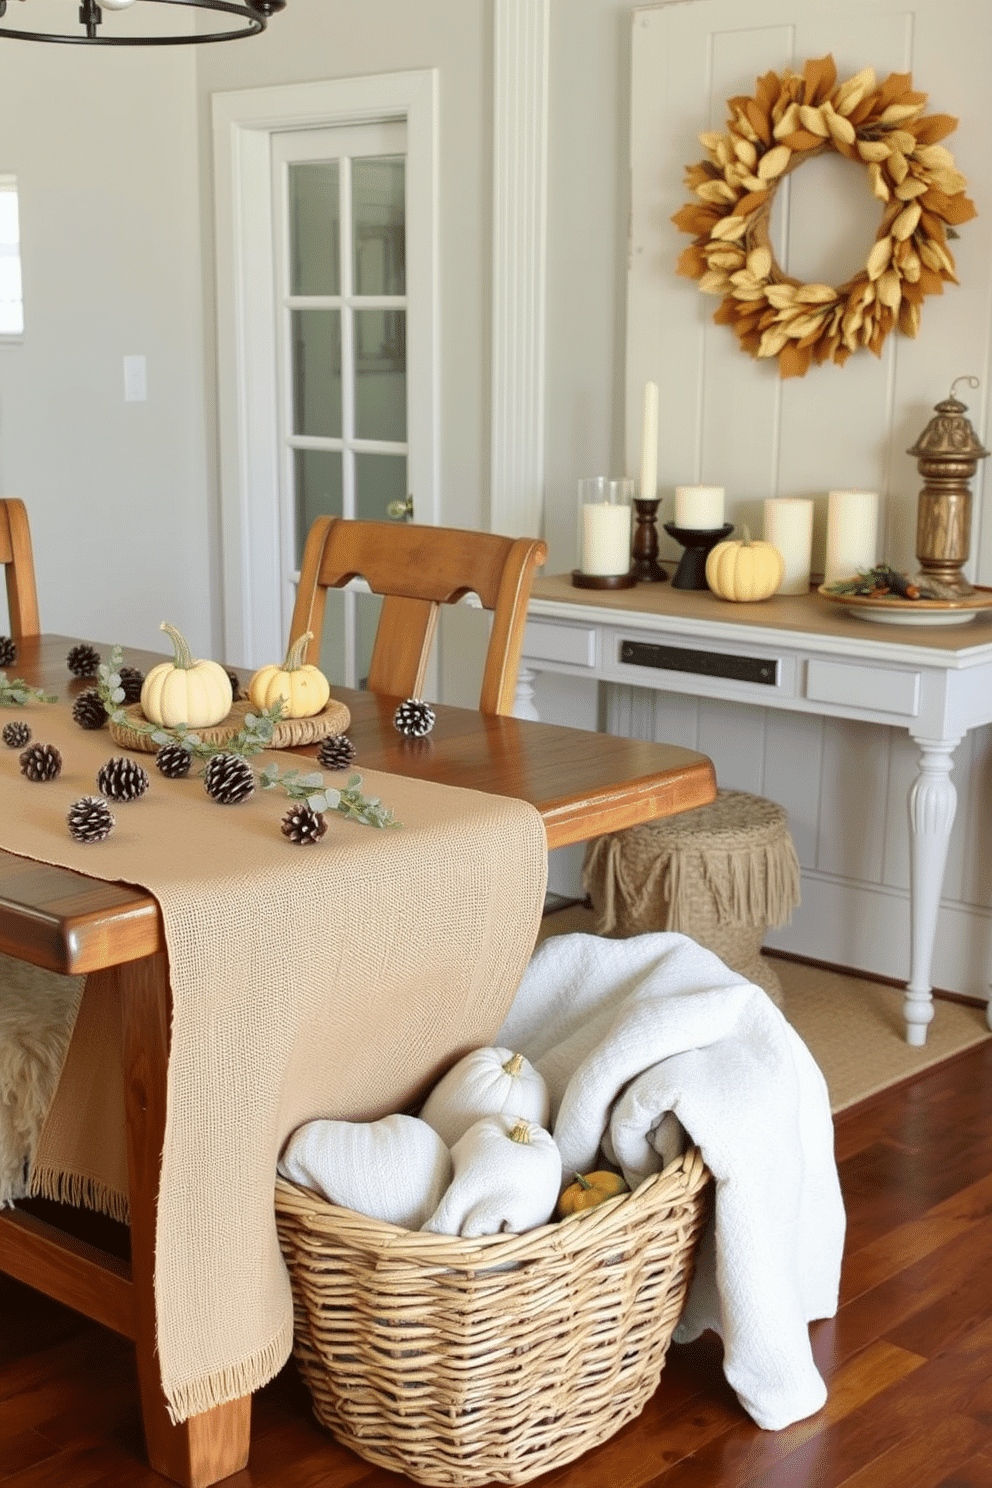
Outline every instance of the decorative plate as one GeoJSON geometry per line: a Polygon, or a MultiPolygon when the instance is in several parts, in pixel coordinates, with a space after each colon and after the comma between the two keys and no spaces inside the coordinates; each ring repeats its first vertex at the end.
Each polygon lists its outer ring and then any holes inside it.
{"type": "Polygon", "coordinates": [[[907,599],[899,597],[876,597],[831,592],[826,585],[820,585],[817,592],[826,599],[858,611],[858,617],[895,625],[948,625],[966,623],[983,610],[992,608],[992,590],[977,587],[973,594],[958,600],[907,599]]]}
{"type": "MultiPolygon", "coordinates": [[[[276,750],[302,746],[344,733],[348,728],[351,716],[348,706],[331,698],[322,712],[311,717],[281,720],[275,725],[270,749],[276,750]]],[[[246,715],[254,706],[245,699],[233,703],[230,713],[220,724],[194,730],[204,741],[221,743],[234,736],[243,728],[246,715]]],[[[158,747],[148,734],[123,724],[110,723],[109,730],[114,741],[130,750],[154,753],[158,747]]],[[[123,711],[138,722],[148,723],[139,704],[132,704],[123,711]]]]}

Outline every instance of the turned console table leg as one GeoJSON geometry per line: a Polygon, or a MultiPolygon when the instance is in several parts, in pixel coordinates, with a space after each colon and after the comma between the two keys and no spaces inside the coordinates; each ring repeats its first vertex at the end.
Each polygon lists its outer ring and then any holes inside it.
{"type": "Polygon", "coordinates": [[[907,1043],[923,1047],[934,1013],[930,977],[941,890],[950,836],[956,809],[956,791],[950,777],[957,739],[939,741],[916,739],[920,750],[919,769],[908,796],[910,827],[911,946],[910,979],[907,985],[904,1009],[907,1043]]]}
{"type": "Polygon", "coordinates": [[[540,721],[539,714],[534,701],[536,680],[537,673],[535,669],[521,665],[518,671],[513,712],[514,717],[536,721],[540,721]]]}

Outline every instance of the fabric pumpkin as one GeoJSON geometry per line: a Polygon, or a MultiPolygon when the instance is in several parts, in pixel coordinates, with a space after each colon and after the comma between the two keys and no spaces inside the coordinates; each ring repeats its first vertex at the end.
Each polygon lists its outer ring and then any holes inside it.
{"type": "Polygon", "coordinates": [[[253,705],[261,710],[272,707],[282,699],[282,718],[306,718],[320,713],[330,698],[330,684],[319,668],[303,661],[308,644],[314,637],[308,631],[291,644],[282,666],[271,664],[262,667],[255,672],[248,685],[248,694],[253,705]]]}
{"type": "Polygon", "coordinates": [[[280,1174],[292,1182],[318,1192],[329,1201],[371,1217],[411,1229],[419,1229],[436,1208],[453,1175],[451,1153],[431,1127],[413,1116],[394,1114],[370,1123],[325,1119],[304,1123],[289,1137],[277,1167],[280,1174]]]}
{"type": "Polygon", "coordinates": [[[420,1117],[434,1128],[451,1149],[472,1124],[486,1116],[504,1114],[520,1116],[541,1126],[547,1126],[550,1114],[550,1097],[544,1079],[525,1057],[502,1047],[483,1047],[470,1052],[451,1068],[433,1088],[420,1112],[420,1117]]]}
{"type": "Polygon", "coordinates": [[[452,1148],[453,1178],[434,1213],[422,1226],[424,1231],[472,1238],[501,1233],[521,1233],[547,1222],[554,1213],[561,1184],[561,1156],[551,1135],[538,1125],[513,1115],[488,1116],[473,1124],[452,1148]]]}
{"type": "Polygon", "coordinates": [[[708,555],[705,570],[706,581],[711,591],[720,598],[736,602],[755,602],[771,597],[779,588],[785,573],[785,560],[780,551],[770,543],[751,539],[747,528],[742,528],[742,539],[718,543],[708,555]]]}
{"type": "Polygon", "coordinates": [[[152,723],[168,728],[183,724],[191,728],[208,727],[223,721],[231,711],[233,696],[231,681],[224,667],[210,660],[193,660],[188,643],[175,627],[163,622],[161,627],[170,637],[174,650],[174,661],[157,664],[149,670],[142,685],[139,703],[145,716],[152,723]]]}
{"type": "Polygon", "coordinates": [[[563,1191],[558,1202],[557,1211],[560,1217],[580,1213],[599,1205],[618,1195],[629,1191],[629,1186],[621,1174],[606,1170],[599,1170],[586,1174],[576,1173],[574,1182],[563,1191]]]}

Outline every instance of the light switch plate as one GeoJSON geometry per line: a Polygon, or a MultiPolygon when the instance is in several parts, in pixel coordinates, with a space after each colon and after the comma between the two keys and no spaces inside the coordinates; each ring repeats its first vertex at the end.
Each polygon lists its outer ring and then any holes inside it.
{"type": "Polygon", "coordinates": [[[124,396],[126,402],[143,402],[147,400],[147,363],[144,355],[125,355],[123,359],[124,385],[124,396]]]}

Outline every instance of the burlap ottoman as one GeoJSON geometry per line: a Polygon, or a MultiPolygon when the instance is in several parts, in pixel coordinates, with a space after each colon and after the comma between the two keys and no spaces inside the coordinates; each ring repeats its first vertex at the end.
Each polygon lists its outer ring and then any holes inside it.
{"type": "Polygon", "coordinates": [[[759,952],[768,927],[784,924],[800,901],[800,871],[784,807],[746,792],[720,790],[712,804],[592,840],[586,848],[582,883],[597,915],[597,933],[618,938],[659,930],[681,931],[714,952],[727,966],[764,988],[780,1007],[783,998],[778,976],[759,952]]]}

